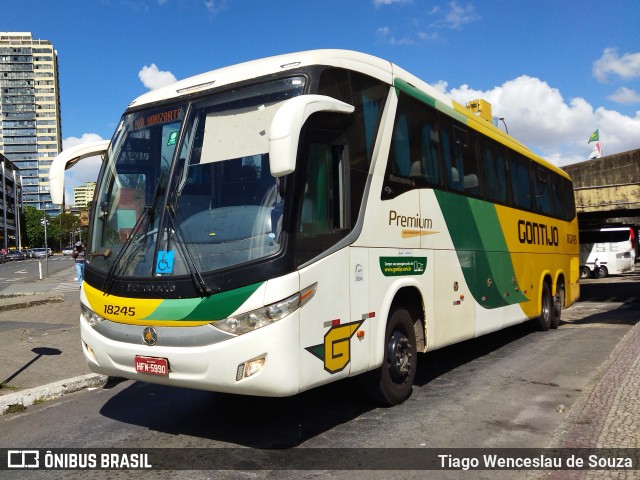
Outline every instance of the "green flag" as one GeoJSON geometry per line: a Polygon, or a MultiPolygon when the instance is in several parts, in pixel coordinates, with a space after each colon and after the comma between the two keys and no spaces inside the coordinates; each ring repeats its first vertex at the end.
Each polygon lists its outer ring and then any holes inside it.
{"type": "Polygon", "coordinates": [[[594,131],[590,137],[588,143],[590,143],[594,141],[599,141],[599,129],[598,129],[594,131]]]}

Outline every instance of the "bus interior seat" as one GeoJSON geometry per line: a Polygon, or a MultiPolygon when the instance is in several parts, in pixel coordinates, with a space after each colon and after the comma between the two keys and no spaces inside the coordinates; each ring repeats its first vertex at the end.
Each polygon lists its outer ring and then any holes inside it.
{"type": "Polygon", "coordinates": [[[313,201],[307,198],[303,200],[302,210],[301,215],[301,220],[300,231],[311,235],[314,231],[314,227],[315,225],[313,213],[314,209],[313,201]]]}
{"type": "Polygon", "coordinates": [[[420,177],[422,176],[421,165],[419,161],[415,161],[411,164],[409,172],[409,177],[420,177]]]}
{"type": "Polygon", "coordinates": [[[464,188],[465,192],[475,195],[479,195],[480,191],[478,178],[479,177],[475,174],[464,175],[464,188]]]}
{"type": "Polygon", "coordinates": [[[210,195],[180,195],[177,202],[176,216],[181,220],[187,219],[201,211],[210,210],[211,208],[212,199],[210,195]]]}
{"type": "Polygon", "coordinates": [[[195,243],[216,243],[234,241],[249,238],[255,235],[266,235],[272,232],[271,225],[271,208],[252,205],[238,205],[202,211],[188,218],[181,224],[181,228],[189,241],[195,243]],[[260,224],[256,226],[256,219],[260,220],[260,224]]]}

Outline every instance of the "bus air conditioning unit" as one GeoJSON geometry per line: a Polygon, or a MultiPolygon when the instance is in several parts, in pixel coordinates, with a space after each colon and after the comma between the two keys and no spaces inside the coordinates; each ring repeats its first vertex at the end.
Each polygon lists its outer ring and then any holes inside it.
{"type": "Polygon", "coordinates": [[[467,103],[466,108],[472,111],[475,115],[480,117],[489,122],[493,122],[492,115],[492,111],[491,104],[484,100],[479,99],[477,100],[473,100],[467,103]]]}

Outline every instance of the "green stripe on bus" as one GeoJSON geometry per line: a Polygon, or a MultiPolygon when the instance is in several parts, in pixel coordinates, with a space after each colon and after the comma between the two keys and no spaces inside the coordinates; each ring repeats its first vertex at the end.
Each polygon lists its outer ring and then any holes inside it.
{"type": "Polygon", "coordinates": [[[486,308],[496,308],[528,301],[520,290],[516,280],[514,268],[494,204],[446,192],[434,191],[442,211],[467,283],[476,302],[486,308]]]}
{"type": "Polygon", "coordinates": [[[169,299],[162,302],[145,320],[165,320],[170,319],[178,321],[213,321],[226,318],[238,309],[264,282],[260,282],[254,284],[202,298],[176,299],[169,299]]]}
{"type": "Polygon", "coordinates": [[[453,118],[466,125],[468,124],[468,118],[463,114],[455,110],[452,106],[434,98],[406,81],[399,78],[394,78],[394,87],[398,90],[402,91],[418,100],[431,106],[445,114],[453,118]]]}

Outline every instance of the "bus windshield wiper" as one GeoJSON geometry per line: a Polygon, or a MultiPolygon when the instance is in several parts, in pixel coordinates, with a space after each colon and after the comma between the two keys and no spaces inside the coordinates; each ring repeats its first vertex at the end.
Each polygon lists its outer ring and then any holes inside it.
{"type": "MultiPolygon", "coordinates": [[[[185,243],[183,233],[181,228],[176,220],[174,205],[172,204],[167,205],[167,210],[169,222],[169,226],[177,236],[177,244],[191,275],[191,278],[201,294],[208,296],[212,295],[214,292],[206,283],[197,267],[194,259],[185,243]]],[[[167,242],[167,248],[169,248],[170,238],[170,233],[169,231],[167,242]]]]}
{"type": "Polygon", "coordinates": [[[162,170],[158,178],[150,204],[145,205],[133,228],[122,247],[119,251],[109,269],[105,278],[104,291],[105,294],[110,294],[112,289],[119,266],[125,254],[128,250],[142,224],[148,219],[147,224],[147,234],[149,226],[153,223],[153,221],[151,213],[154,211],[156,200],[158,196],[163,177],[165,172],[162,170]]]}
{"type": "Polygon", "coordinates": [[[150,213],[153,209],[153,205],[145,205],[141,214],[128,237],[116,256],[106,276],[105,281],[104,290],[105,294],[110,294],[120,263],[125,253],[129,248],[133,240],[144,220],[150,217],[150,213]]]}

